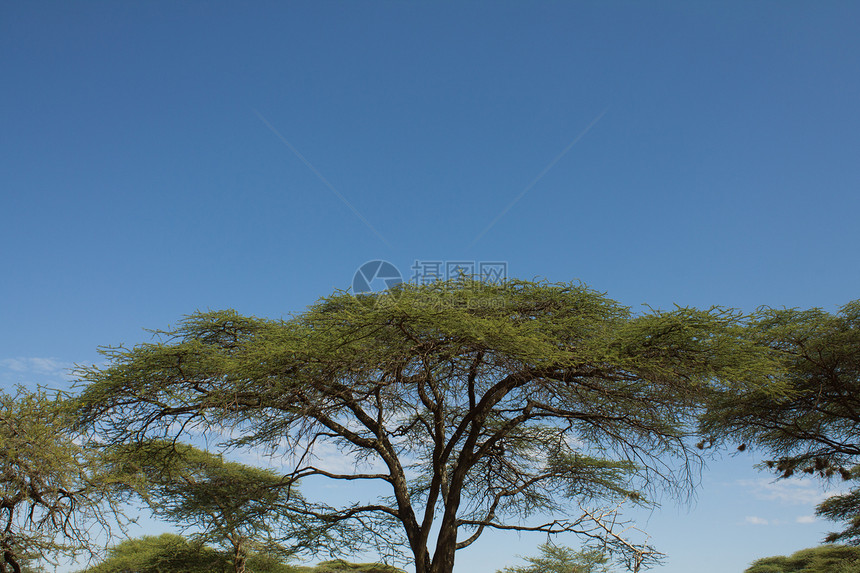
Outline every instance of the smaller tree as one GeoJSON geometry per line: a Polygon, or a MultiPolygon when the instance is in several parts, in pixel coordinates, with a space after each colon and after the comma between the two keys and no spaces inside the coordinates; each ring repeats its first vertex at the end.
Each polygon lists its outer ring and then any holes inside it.
{"type": "Polygon", "coordinates": [[[248,557],[252,552],[276,555],[284,559],[298,549],[320,544],[327,533],[323,528],[313,526],[310,521],[294,510],[302,506],[303,501],[291,483],[272,471],[223,460],[221,456],[187,445],[164,441],[151,441],[143,443],[118,446],[108,449],[105,454],[116,480],[125,484],[126,491],[137,495],[147,504],[156,516],[190,529],[195,529],[194,539],[201,543],[214,543],[230,550],[234,572],[244,572],[248,557]]]}
{"type": "Polygon", "coordinates": [[[54,563],[60,554],[72,555],[95,547],[91,537],[99,528],[92,528],[95,522],[109,530],[108,516],[119,517],[106,483],[99,479],[99,462],[93,452],[79,445],[78,436],[72,431],[69,413],[61,397],[42,391],[31,392],[19,387],[14,396],[0,391],[0,529],[0,573],[23,573],[33,561],[41,559],[54,563]]]}
{"type": "Polygon", "coordinates": [[[158,536],[145,536],[141,538],[127,540],[108,550],[108,557],[97,565],[88,568],[81,573],[126,573],[130,572],[141,573],[227,573],[231,567],[230,559],[226,553],[217,551],[200,543],[193,543],[179,535],[167,533],[158,536]]]}
{"type": "Polygon", "coordinates": [[[601,549],[591,548],[576,550],[569,547],[560,546],[547,542],[538,547],[541,555],[537,557],[524,557],[528,565],[513,567],[506,567],[497,573],[610,573],[609,557],[601,549]]]}
{"type": "Polygon", "coordinates": [[[827,545],[798,551],[789,556],[777,556],[760,559],[754,562],[744,573],[860,573],[860,548],[838,545],[827,545]]]}
{"type": "MultiPolygon", "coordinates": [[[[218,551],[199,542],[192,542],[179,535],[166,533],[159,536],[145,536],[141,538],[127,540],[109,550],[108,557],[101,563],[85,570],[81,573],[227,573],[233,569],[232,555],[226,552],[218,551]]],[[[271,556],[253,554],[248,557],[248,570],[257,573],[296,573],[296,569],[271,556]]]]}
{"type": "Polygon", "coordinates": [[[313,567],[297,567],[297,573],[406,573],[401,570],[390,565],[375,563],[352,563],[339,559],[324,561],[313,567]]]}

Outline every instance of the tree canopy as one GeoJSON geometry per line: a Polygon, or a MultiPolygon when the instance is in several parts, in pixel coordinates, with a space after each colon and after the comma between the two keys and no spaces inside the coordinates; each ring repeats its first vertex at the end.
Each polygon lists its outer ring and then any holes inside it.
{"type": "Polygon", "coordinates": [[[680,308],[639,314],[582,285],[510,281],[502,285],[460,280],[418,286],[404,284],[379,296],[336,293],[288,320],[266,320],[224,311],[193,314],[152,342],[129,348],[106,348],[109,366],[84,369],[79,373],[86,386],[79,400],[80,423],[97,431],[101,439],[116,445],[176,437],[191,431],[223,436],[227,427],[238,430],[225,446],[262,447],[291,466],[290,479],[362,480],[380,485],[381,496],[343,507],[308,505],[304,514],[327,523],[350,522],[376,533],[377,542],[403,542],[412,553],[417,573],[451,573],[456,551],[474,543],[487,528],[547,533],[573,532],[605,541],[610,551],[631,549],[615,532],[605,504],[644,503],[653,488],[684,489],[689,482],[690,435],[705,392],[715,388],[769,386],[776,362],[759,344],[748,339],[741,315],[727,310],[680,308]],[[357,462],[353,471],[336,470],[314,462],[315,446],[331,443],[357,462]],[[394,526],[402,533],[402,541],[393,536],[394,526]]]}
{"type": "Polygon", "coordinates": [[[404,573],[403,571],[390,565],[374,563],[353,563],[340,559],[336,559],[322,562],[313,567],[299,566],[295,568],[296,573],[404,573]]]}
{"type": "MultiPolygon", "coordinates": [[[[234,570],[233,556],[229,552],[219,551],[202,543],[198,540],[193,542],[179,535],[168,533],[157,536],[146,536],[139,538],[125,540],[109,550],[107,558],[100,563],[86,569],[80,573],[225,573],[234,570]]],[[[269,555],[252,553],[248,558],[247,570],[251,573],[296,573],[296,569],[269,555]]]]}
{"type": "Polygon", "coordinates": [[[20,387],[14,395],[0,391],[0,469],[2,476],[0,487],[0,573],[12,572],[21,573],[29,562],[42,559],[50,562],[60,554],[66,555],[91,549],[94,545],[91,535],[97,532],[96,523],[107,528],[108,515],[112,513],[110,489],[99,478],[98,459],[78,443],[78,437],[72,430],[69,412],[60,396],[41,391],[30,392],[20,387]]]}
{"type": "Polygon", "coordinates": [[[303,501],[295,486],[273,471],[224,460],[221,456],[184,444],[160,440],[139,443],[116,445],[107,449],[102,455],[114,481],[143,499],[156,516],[193,530],[196,541],[215,544],[230,549],[234,571],[242,573],[249,552],[277,553],[285,558],[295,549],[318,543],[324,532],[312,527],[290,508],[303,501]]]}
{"type": "MultiPolygon", "coordinates": [[[[107,558],[79,573],[227,573],[234,570],[234,561],[231,552],[217,550],[203,543],[200,539],[190,540],[178,534],[167,533],[157,536],[147,536],[126,540],[108,550],[107,558]]],[[[286,563],[275,554],[252,552],[247,557],[247,573],[405,573],[390,565],[371,563],[353,563],[338,559],[325,561],[313,566],[294,565],[286,563]]]]}
{"type": "Polygon", "coordinates": [[[100,563],[86,569],[81,573],[226,573],[233,568],[228,555],[199,543],[193,543],[179,535],[166,533],[159,536],[146,536],[139,538],[126,540],[108,550],[107,558],[100,563]]]}
{"type": "Polygon", "coordinates": [[[578,550],[568,547],[555,545],[551,543],[544,543],[539,546],[540,557],[524,557],[529,565],[502,568],[498,573],[610,573],[609,559],[602,550],[595,548],[587,548],[578,550]]]}
{"type": "Polygon", "coordinates": [[[860,573],[860,548],[837,545],[827,545],[798,551],[787,557],[783,556],[767,557],[756,561],[743,573],[860,573]]]}
{"type": "MultiPolygon", "coordinates": [[[[857,466],[860,461],[860,396],[860,300],[844,305],[836,315],[819,309],[802,311],[794,309],[761,309],[750,327],[762,342],[771,348],[774,356],[784,364],[783,393],[775,394],[752,388],[717,393],[703,422],[703,432],[715,441],[732,440],[744,447],[748,444],[760,448],[768,458],[764,466],[781,478],[805,474],[853,481],[860,473],[857,466]]],[[[845,529],[828,537],[828,541],[845,540],[853,543],[860,542],[860,490],[855,487],[849,493],[827,499],[818,508],[819,515],[848,523],[845,529]]]]}

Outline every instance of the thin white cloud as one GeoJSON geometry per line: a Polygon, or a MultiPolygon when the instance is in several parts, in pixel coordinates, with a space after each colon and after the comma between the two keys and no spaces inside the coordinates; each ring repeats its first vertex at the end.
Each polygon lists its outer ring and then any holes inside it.
{"type": "Polygon", "coordinates": [[[743,521],[748,524],[755,525],[771,526],[786,525],[791,523],[800,524],[809,524],[814,523],[818,520],[816,516],[812,515],[797,516],[793,522],[779,519],[772,519],[755,516],[746,516],[743,521]]]}
{"type": "Polygon", "coordinates": [[[738,480],[736,483],[753,494],[758,499],[778,502],[782,504],[801,505],[816,505],[834,493],[826,493],[821,490],[820,484],[808,481],[796,480],[784,480],[774,481],[767,479],[757,479],[755,480],[738,480]]]}
{"type": "Polygon", "coordinates": [[[48,377],[68,380],[72,378],[71,371],[75,364],[48,357],[18,357],[12,358],[0,359],[0,374],[5,379],[23,383],[32,381],[33,378],[41,378],[48,377]]]}

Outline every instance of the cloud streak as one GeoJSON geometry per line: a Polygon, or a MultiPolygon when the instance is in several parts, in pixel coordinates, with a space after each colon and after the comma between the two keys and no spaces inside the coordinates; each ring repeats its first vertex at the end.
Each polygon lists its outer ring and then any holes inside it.
{"type": "Polygon", "coordinates": [[[743,522],[751,525],[772,526],[795,524],[811,524],[817,522],[818,518],[813,515],[797,516],[793,521],[790,521],[778,519],[770,519],[757,516],[746,516],[743,522]]]}
{"type": "Polygon", "coordinates": [[[822,491],[819,485],[799,480],[784,480],[774,481],[767,479],[758,479],[754,480],[740,480],[735,483],[749,491],[758,499],[777,502],[787,505],[815,505],[838,492],[827,493],[822,491]]]}
{"type": "Polygon", "coordinates": [[[491,222],[475,237],[470,245],[472,247],[501,219],[562,159],[603,117],[610,108],[606,108],[597,116],[540,172],[491,222]]]}
{"type": "Polygon", "coordinates": [[[72,380],[71,370],[75,364],[53,358],[41,357],[18,357],[12,358],[0,359],[0,377],[6,381],[25,382],[31,381],[35,378],[47,378],[67,380],[72,380]]]}
{"type": "Polygon", "coordinates": [[[325,187],[327,187],[363,224],[387,246],[391,248],[391,244],[387,240],[352,204],[341,192],[337,190],[307,158],[297,149],[257,110],[253,109],[254,113],[269,130],[322,182],[325,187]]]}

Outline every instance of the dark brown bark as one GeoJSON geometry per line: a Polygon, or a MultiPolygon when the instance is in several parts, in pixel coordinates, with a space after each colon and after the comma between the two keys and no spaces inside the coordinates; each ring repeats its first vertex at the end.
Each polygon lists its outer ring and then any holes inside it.
{"type": "Polygon", "coordinates": [[[241,541],[235,545],[234,552],[234,573],[245,573],[246,559],[246,555],[241,543],[241,541]]]}
{"type": "Polygon", "coordinates": [[[6,563],[11,567],[12,573],[21,573],[21,568],[17,561],[14,553],[8,549],[4,549],[4,562],[0,564],[0,573],[7,573],[6,563]]]}

